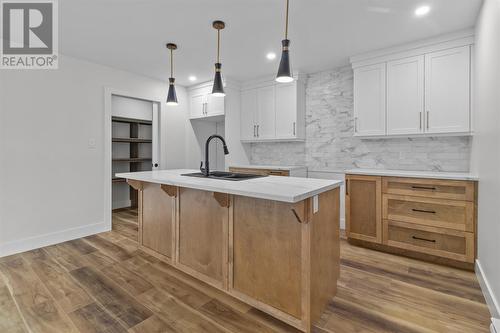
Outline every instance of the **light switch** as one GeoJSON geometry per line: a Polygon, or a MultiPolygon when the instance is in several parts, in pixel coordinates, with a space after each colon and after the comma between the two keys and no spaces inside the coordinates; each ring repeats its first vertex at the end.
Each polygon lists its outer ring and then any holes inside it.
{"type": "Polygon", "coordinates": [[[316,196],[313,196],[313,213],[317,213],[319,210],[319,200],[318,195],[314,195],[316,196]]]}

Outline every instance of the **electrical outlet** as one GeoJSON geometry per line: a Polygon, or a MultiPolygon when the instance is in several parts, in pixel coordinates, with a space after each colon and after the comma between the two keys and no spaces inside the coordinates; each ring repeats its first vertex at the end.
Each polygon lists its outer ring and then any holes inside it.
{"type": "Polygon", "coordinates": [[[319,210],[319,199],[318,195],[314,195],[316,196],[313,196],[313,213],[317,213],[319,210]]]}
{"type": "Polygon", "coordinates": [[[95,149],[96,147],[96,140],[92,138],[88,140],[88,148],[91,149],[95,149]]]}

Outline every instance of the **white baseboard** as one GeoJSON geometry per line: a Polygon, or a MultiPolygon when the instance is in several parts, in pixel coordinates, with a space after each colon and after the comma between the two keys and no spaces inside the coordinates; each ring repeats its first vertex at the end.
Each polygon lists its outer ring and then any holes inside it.
{"type": "Polygon", "coordinates": [[[0,257],[6,256],[31,250],[38,248],[55,244],[91,235],[103,232],[109,231],[111,226],[103,222],[99,223],[84,226],[72,228],[23,239],[0,244],[0,257]]]}
{"type": "MultiPolygon", "coordinates": [[[[500,318],[500,304],[496,296],[491,287],[490,283],[485,275],[483,270],[479,259],[476,259],[475,268],[476,275],[482,291],[489,308],[491,316],[495,318],[500,318]]],[[[500,328],[496,329],[500,332],[500,328]]]]}

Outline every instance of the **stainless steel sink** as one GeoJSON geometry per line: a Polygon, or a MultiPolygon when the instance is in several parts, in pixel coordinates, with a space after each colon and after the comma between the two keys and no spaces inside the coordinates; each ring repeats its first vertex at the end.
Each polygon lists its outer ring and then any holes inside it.
{"type": "Polygon", "coordinates": [[[182,174],[182,176],[186,176],[204,178],[220,179],[223,180],[238,181],[256,178],[262,177],[266,177],[266,175],[247,174],[217,171],[214,171],[209,173],[209,177],[204,174],[200,172],[194,173],[182,174]]]}

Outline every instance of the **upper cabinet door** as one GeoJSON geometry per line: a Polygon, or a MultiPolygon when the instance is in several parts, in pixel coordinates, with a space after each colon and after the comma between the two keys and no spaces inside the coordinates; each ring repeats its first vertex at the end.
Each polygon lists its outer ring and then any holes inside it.
{"type": "Polygon", "coordinates": [[[258,139],[274,139],[276,134],[276,129],[275,94],[275,86],[271,85],[257,89],[257,124],[256,133],[258,139]]]}
{"type": "Polygon", "coordinates": [[[426,109],[425,130],[428,133],[437,133],[470,132],[470,46],[464,46],[432,53],[425,55],[425,111],[426,109]]]}
{"type": "Polygon", "coordinates": [[[206,111],[205,109],[206,115],[207,116],[211,116],[224,115],[225,113],[225,97],[221,96],[221,97],[214,96],[209,92],[206,98],[207,98],[206,111]]]}
{"type": "Polygon", "coordinates": [[[255,115],[257,111],[257,89],[251,89],[241,92],[241,102],[240,131],[240,136],[241,140],[254,140],[256,137],[256,128],[255,115]]]}
{"type": "Polygon", "coordinates": [[[297,137],[297,83],[295,82],[288,84],[282,84],[276,85],[275,91],[276,95],[276,136],[278,139],[283,138],[293,138],[297,137]]]}
{"type": "Polygon", "coordinates": [[[202,93],[196,93],[190,96],[190,117],[193,118],[197,118],[204,117],[205,115],[205,109],[206,95],[202,93]]]}
{"type": "Polygon", "coordinates": [[[356,68],[354,72],[354,136],[374,136],[386,134],[385,121],[386,117],[386,64],[383,63],[356,68]]]}
{"type": "Polygon", "coordinates": [[[417,56],[388,62],[387,65],[387,135],[413,134],[423,133],[424,109],[424,56],[417,56]]]}

